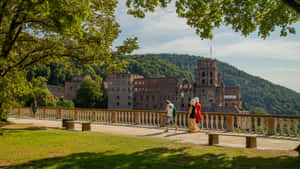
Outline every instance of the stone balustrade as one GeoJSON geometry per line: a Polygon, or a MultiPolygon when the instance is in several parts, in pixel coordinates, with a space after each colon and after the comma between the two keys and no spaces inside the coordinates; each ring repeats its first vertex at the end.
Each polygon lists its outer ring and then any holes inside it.
{"type": "MultiPolygon", "coordinates": [[[[272,115],[263,115],[241,114],[215,113],[208,113],[202,112],[203,120],[200,126],[200,130],[207,130],[222,131],[240,133],[249,133],[265,135],[276,135],[294,137],[299,136],[300,116],[272,115]]],[[[65,119],[69,119],[81,121],[86,121],[96,123],[115,123],[127,125],[136,125],[158,127],[163,127],[165,122],[166,112],[162,111],[129,110],[119,110],[97,109],[66,108],[38,108],[38,109],[34,118],[39,119],[56,120],[65,119]]],[[[10,110],[10,116],[18,118],[33,118],[31,108],[17,108],[10,110]]],[[[178,112],[176,119],[177,125],[181,128],[188,128],[188,112],[178,112]]]]}

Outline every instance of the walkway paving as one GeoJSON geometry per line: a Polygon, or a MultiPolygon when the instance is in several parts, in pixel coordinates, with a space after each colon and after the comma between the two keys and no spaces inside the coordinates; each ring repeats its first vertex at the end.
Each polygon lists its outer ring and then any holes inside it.
{"type": "MultiPolygon", "coordinates": [[[[186,129],[179,129],[175,134],[175,130],[169,129],[169,133],[164,133],[164,128],[157,128],[138,126],[133,126],[113,124],[91,124],[91,130],[93,131],[107,133],[115,135],[121,135],[139,137],[152,137],[173,140],[184,143],[188,143],[206,145],[208,144],[208,137],[205,132],[193,133],[188,133],[186,129]]],[[[300,138],[295,138],[279,137],[257,137],[257,149],[274,150],[292,150],[300,144],[300,138]]],[[[50,127],[61,128],[61,121],[38,120],[34,119],[23,119],[9,118],[9,121],[19,124],[30,124],[40,126],[50,127]]],[[[245,137],[224,136],[220,136],[219,141],[219,146],[232,147],[245,147],[245,137]]],[[[81,130],[81,124],[75,124],[75,130],[81,130]]]]}

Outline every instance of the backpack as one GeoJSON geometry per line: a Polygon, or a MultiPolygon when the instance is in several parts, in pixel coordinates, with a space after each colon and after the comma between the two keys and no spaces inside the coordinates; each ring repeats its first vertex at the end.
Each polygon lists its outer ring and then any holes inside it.
{"type": "Polygon", "coordinates": [[[177,113],[176,108],[174,105],[173,112],[173,117],[176,117],[177,113]]]}

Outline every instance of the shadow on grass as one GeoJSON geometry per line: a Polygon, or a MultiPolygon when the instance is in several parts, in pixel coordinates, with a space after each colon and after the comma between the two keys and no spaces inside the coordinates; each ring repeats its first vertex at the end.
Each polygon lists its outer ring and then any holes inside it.
{"type": "Polygon", "coordinates": [[[147,168],[163,169],[170,168],[174,169],[179,168],[190,168],[194,169],[198,168],[209,169],[223,168],[227,169],[232,168],[245,168],[266,169],[299,168],[300,158],[296,157],[283,156],[271,158],[238,156],[231,158],[225,154],[218,154],[208,153],[197,156],[187,154],[184,148],[179,149],[157,148],[154,148],[130,154],[118,154],[113,152],[93,153],[86,152],[73,154],[70,155],[32,161],[22,164],[8,167],[0,166],[0,168],[40,168],[72,169],[79,168],[92,169],[96,168],[107,169],[124,169],[147,168]]]}

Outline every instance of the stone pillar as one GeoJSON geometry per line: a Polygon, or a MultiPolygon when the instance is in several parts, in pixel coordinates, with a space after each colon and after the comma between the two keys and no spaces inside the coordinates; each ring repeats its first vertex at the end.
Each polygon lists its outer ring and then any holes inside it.
{"type": "Polygon", "coordinates": [[[74,120],[78,120],[78,113],[76,109],[74,111],[74,120]]]}
{"type": "Polygon", "coordinates": [[[74,130],[75,127],[74,122],[75,121],[66,121],[66,129],[69,130],[74,130]]]}
{"type": "Polygon", "coordinates": [[[166,115],[166,113],[160,113],[160,127],[165,127],[166,115]]]}
{"type": "Polygon", "coordinates": [[[209,138],[209,145],[212,145],[219,144],[219,135],[217,134],[210,134],[207,136],[209,136],[208,140],[209,138]]]}
{"type": "Polygon", "coordinates": [[[61,119],[61,108],[58,108],[56,111],[56,119],[61,119]]]}
{"type": "Polygon", "coordinates": [[[139,125],[140,123],[140,112],[135,112],[135,125],[139,125]]]}
{"type": "Polygon", "coordinates": [[[268,120],[268,124],[267,135],[274,135],[276,133],[275,128],[276,130],[275,125],[275,118],[271,117],[269,117],[268,120]]]}
{"type": "Polygon", "coordinates": [[[226,131],[228,132],[232,132],[233,130],[233,117],[228,115],[227,117],[226,115],[226,131]]]}
{"type": "Polygon", "coordinates": [[[87,122],[86,123],[82,123],[82,131],[91,131],[91,123],[87,122]]]}
{"type": "Polygon", "coordinates": [[[96,112],[92,112],[92,121],[96,121],[96,112]]]}
{"type": "Polygon", "coordinates": [[[117,112],[113,111],[112,114],[112,123],[116,123],[117,121],[117,112]]]}
{"type": "MultiPolygon", "coordinates": [[[[46,108],[44,106],[43,111],[43,119],[47,118],[46,117],[46,108]]],[[[35,117],[34,116],[34,118],[35,118],[35,117]]]]}
{"type": "Polygon", "coordinates": [[[257,146],[256,137],[254,136],[247,136],[246,139],[246,148],[256,148],[257,146]]]}

